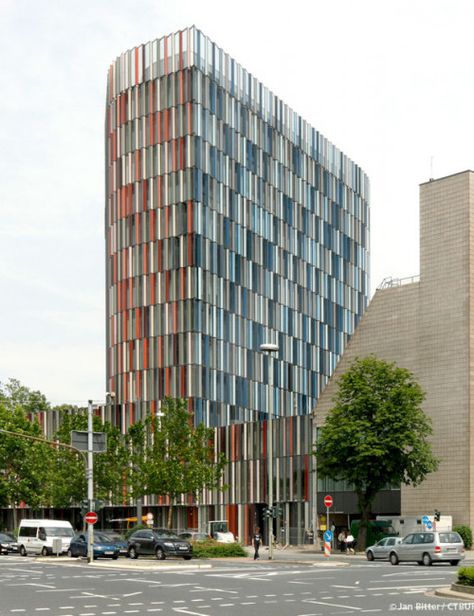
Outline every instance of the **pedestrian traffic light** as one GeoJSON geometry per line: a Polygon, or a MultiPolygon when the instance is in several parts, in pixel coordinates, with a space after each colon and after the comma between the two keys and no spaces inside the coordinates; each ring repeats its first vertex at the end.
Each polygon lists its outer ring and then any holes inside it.
{"type": "Polygon", "coordinates": [[[440,521],[441,514],[439,510],[435,509],[434,517],[436,521],[440,521]]]}
{"type": "Polygon", "coordinates": [[[272,508],[264,508],[263,510],[263,514],[265,518],[269,518],[272,517],[272,508]]]}

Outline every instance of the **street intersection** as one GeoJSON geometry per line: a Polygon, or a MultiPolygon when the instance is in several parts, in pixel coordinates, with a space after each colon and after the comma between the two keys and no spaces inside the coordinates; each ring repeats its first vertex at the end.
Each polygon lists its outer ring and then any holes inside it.
{"type": "MultiPolygon", "coordinates": [[[[119,616],[129,614],[145,615],[150,614],[201,616],[254,616],[334,616],[342,614],[384,614],[402,611],[416,611],[421,614],[436,611],[461,611],[458,603],[433,595],[434,589],[448,585],[454,580],[456,569],[445,565],[422,567],[415,565],[392,566],[386,563],[369,563],[362,560],[354,561],[346,566],[329,566],[324,562],[297,564],[269,562],[212,563],[209,569],[147,570],[113,568],[106,563],[92,568],[83,562],[64,559],[54,562],[9,556],[0,559],[0,616],[119,616]]],[[[463,611],[474,610],[474,604],[464,604],[463,611]]]]}

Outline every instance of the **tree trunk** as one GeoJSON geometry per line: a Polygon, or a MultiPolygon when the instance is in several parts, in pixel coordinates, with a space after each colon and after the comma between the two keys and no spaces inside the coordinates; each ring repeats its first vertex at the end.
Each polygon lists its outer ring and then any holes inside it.
{"type": "Polygon", "coordinates": [[[168,519],[167,526],[168,530],[171,530],[172,526],[172,516],[173,510],[174,498],[170,498],[170,505],[168,513],[168,519]]]}
{"type": "Polygon", "coordinates": [[[359,527],[356,545],[356,551],[364,551],[367,546],[367,531],[370,518],[372,502],[375,496],[367,492],[358,492],[359,508],[361,513],[361,517],[359,527]]]}

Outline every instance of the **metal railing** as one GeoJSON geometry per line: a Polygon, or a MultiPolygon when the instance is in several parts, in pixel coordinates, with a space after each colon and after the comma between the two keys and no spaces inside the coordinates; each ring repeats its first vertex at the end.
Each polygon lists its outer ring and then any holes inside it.
{"type": "Polygon", "coordinates": [[[377,290],[381,290],[389,288],[397,287],[401,286],[420,282],[420,275],[415,276],[400,278],[388,277],[382,280],[381,284],[377,288],[377,290]]]}

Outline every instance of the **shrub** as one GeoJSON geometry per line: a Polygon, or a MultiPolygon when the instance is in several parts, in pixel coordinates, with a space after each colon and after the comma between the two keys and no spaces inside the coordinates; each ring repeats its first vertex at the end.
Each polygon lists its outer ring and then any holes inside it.
{"type": "Polygon", "coordinates": [[[453,531],[459,534],[463,540],[466,549],[471,549],[473,541],[472,531],[470,527],[463,525],[458,525],[453,528],[453,531]]]}
{"type": "Polygon", "coordinates": [[[212,539],[204,542],[193,542],[193,554],[195,558],[208,558],[231,557],[238,557],[247,556],[247,553],[240,543],[231,543],[227,544],[219,543],[212,539]]]}
{"type": "Polygon", "coordinates": [[[463,585],[470,586],[474,586],[474,567],[461,567],[458,571],[458,583],[463,585]]]}

